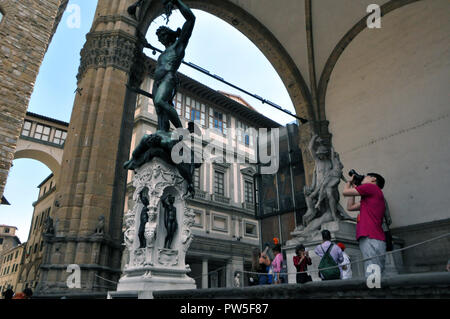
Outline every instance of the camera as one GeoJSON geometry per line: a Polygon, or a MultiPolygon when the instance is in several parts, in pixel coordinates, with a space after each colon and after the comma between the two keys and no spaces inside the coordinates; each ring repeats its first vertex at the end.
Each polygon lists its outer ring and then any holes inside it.
{"type": "Polygon", "coordinates": [[[362,182],[365,176],[363,175],[358,174],[354,169],[351,169],[348,174],[349,174],[350,177],[354,176],[353,179],[353,183],[358,186],[361,185],[362,182]]]}

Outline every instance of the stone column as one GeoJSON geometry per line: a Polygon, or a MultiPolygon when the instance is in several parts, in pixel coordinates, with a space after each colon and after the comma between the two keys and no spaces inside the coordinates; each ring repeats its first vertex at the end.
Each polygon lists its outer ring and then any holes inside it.
{"type": "Polygon", "coordinates": [[[202,261],[202,289],[207,289],[208,287],[208,259],[204,258],[202,261]]]}
{"type": "Polygon", "coordinates": [[[60,205],[53,214],[59,221],[55,236],[52,240],[59,243],[61,258],[51,254],[47,265],[43,265],[46,281],[41,284],[36,294],[60,296],[76,293],[88,296],[94,293],[106,293],[107,288],[95,288],[92,279],[97,274],[117,282],[120,274],[121,231],[127,171],[121,166],[129,157],[136,95],[127,90],[126,84],[138,86],[141,80],[138,75],[145,73],[145,66],[139,63],[142,59],[142,49],[139,45],[136,35],[137,22],[128,15],[126,10],[135,0],[99,0],[93,25],[82,50],[77,84],[80,93],[76,95],[64,151],[59,188],[56,198],[60,205]],[[67,277],[66,269],[68,264],[80,264],[83,279],[87,278],[80,289],[67,289],[64,284],[67,277]]]}

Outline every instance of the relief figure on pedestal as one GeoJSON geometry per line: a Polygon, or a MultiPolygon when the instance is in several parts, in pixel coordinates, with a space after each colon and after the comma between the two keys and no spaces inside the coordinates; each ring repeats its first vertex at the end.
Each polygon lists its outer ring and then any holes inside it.
{"type": "Polygon", "coordinates": [[[177,218],[177,211],[175,207],[174,208],[175,197],[169,194],[168,196],[161,201],[164,209],[164,221],[165,227],[167,231],[167,234],[165,239],[164,248],[169,249],[171,248],[173,239],[176,231],[178,227],[177,218]]]}
{"type": "Polygon", "coordinates": [[[140,224],[138,234],[140,244],[139,248],[145,248],[146,246],[145,229],[146,223],[147,223],[149,219],[148,214],[149,196],[148,191],[149,191],[148,187],[144,187],[139,194],[139,197],[143,205],[143,207],[140,214],[140,224]]]}

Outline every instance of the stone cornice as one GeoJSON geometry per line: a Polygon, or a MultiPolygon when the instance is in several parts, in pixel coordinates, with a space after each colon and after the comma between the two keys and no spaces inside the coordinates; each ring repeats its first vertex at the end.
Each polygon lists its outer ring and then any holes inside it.
{"type": "Polygon", "coordinates": [[[137,28],[139,23],[135,20],[121,15],[120,16],[116,15],[110,15],[108,16],[103,16],[96,18],[92,25],[91,30],[96,30],[97,26],[101,23],[113,23],[122,22],[137,28]]]}

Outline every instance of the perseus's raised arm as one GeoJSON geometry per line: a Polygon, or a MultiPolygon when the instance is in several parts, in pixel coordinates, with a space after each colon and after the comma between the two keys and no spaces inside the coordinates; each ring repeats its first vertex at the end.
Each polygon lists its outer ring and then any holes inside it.
{"type": "Polygon", "coordinates": [[[191,10],[183,1],[179,0],[173,0],[173,2],[179,9],[181,13],[186,20],[182,28],[181,34],[178,41],[182,44],[183,44],[184,48],[186,47],[193,30],[195,23],[195,16],[191,10]]]}

